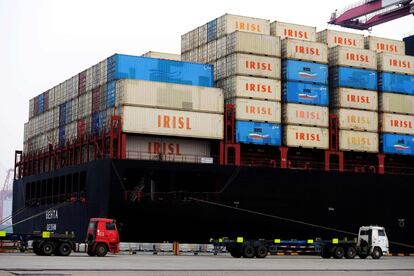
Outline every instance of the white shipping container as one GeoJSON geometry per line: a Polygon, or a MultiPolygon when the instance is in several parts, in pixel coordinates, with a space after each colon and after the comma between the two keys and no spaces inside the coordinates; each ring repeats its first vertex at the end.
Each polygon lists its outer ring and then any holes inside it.
{"type": "Polygon", "coordinates": [[[141,56],[146,57],[162,59],[173,60],[177,61],[181,61],[181,55],[179,54],[168,53],[152,51],[150,51],[146,53],[141,56]]]}
{"type": "Polygon", "coordinates": [[[199,39],[198,28],[194,29],[195,30],[190,31],[189,38],[189,49],[191,50],[196,48],[199,47],[199,39]]]}
{"type": "Polygon", "coordinates": [[[224,57],[227,56],[227,35],[216,40],[216,58],[219,59],[224,57]]]}
{"type": "Polygon", "coordinates": [[[184,162],[199,163],[202,157],[211,157],[210,141],[206,140],[183,139],[160,136],[149,136],[127,135],[126,138],[126,158],[128,159],[172,161],[177,162],[184,162]]]}
{"type": "Polygon", "coordinates": [[[404,74],[414,75],[414,56],[402,55],[392,54],[383,52],[378,54],[378,71],[389,72],[395,72],[399,73],[404,74]]]}
{"type": "Polygon", "coordinates": [[[147,134],[175,136],[213,139],[223,139],[223,121],[224,119],[222,114],[216,114],[193,112],[161,109],[125,106],[122,109],[122,114],[123,122],[122,127],[124,132],[129,133],[147,134]]]}
{"type": "Polygon", "coordinates": [[[236,31],[240,31],[261,34],[270,35],[270,21],[268,20],[262,19],[243,16],[234,15],[230,14],[225,14],[217,19],[217,38],[221,37],[236,31]]]}
{"type": "Polygon", "coordinates": [[[52,110],[53,114],[53,128],[58,128],[59,126],[59,107],[57,106],[52,110]]]}
{"type": "Polygon", "coordinates": [[[364,45],[365,43],[365,48],[371,50],[378,52],[385,52],[403,55],[405,54],[405,44],[403,41],[384,38],[372,36],[367,36],[368,37],[365,37],[364,45]]]}
{"type": "Polygon", "coordinates": [[[189,45],[189,39],[190,35],[189,32],[186,33],[181,36],[181,53],[182,53],[186,52],[190,50],[189,45]]]}
{"type": "Polygon", "coordinates": [[[320,42],[325,43],[327,44],[329,48],[339,46],[343,46],[361,49],[364,49],[364,37],[362,34],[358,34],[340,31],[332,30],[324,29],[326,30],[321,31],[316,34],[317,36],[317,41],[320,42]]]}
{"type": "Polygon", "coordinates": [[[239,97],[243,98],[264,99],[277,101],[281,101],[281,81],[279,80],[262,78],[243,76],[235,76],[223,80],[223,85],[224,95],[225,99],[227,99],[239,97]]]}
{"type": "Polygon", "coordinates": [[[414,135],[414,116],[406,115],[394,114],[386,113],[382,113],[380,116],[380,131],[383,132],[395,133],[406,134],[414,135]]]}
{"type": "Polygon", "coordinates": [[[352,130],[365,131],[378,132],[378,113],[373,111],[356,110],[352,109],[346,109],[342,108],[331,111],[338,116],[339,129],[352,130]]]}
{"type": "Polygon", "coordinates": [[[200,63],[208,63],[208,46],[209,45],[205,44],[201,46],[200,45],[198,52],[198,59],[200,63]]]}
{"type": "Polygon", "coordinates": [[[227,77],[227,58],[225,57],[220,59],[215,63],[214,72],[215,70],[215,79],[223,79],[227,77]]]}
{"type": "Polygon", "coordinates": [[[284,124],[293,125],[302,125],[324,127],[329,127],[329,111],[328,107],[308,105],[288,103],[283,105],[282,109],[283,115],[283,120],[282,120],[284,124]]]}
{"type": "Polygon", "coordinates": [[[208,63],[211,63],[217,60],[217,52],[216,45],[217,41],[215,39],[207,44],[207,47],[208,63]]]}
{"type": "Polygon", "coordinates": [[[233,100],[228,101],[227,103],[235,104],[236,108],[236,112],[235,116],[236,120],[256,121],[274,123],[281,123],[281,106],[280,102],[268,101],[255,100],[238,98],[233,100]]]}
{"type": "Polygon", "coordinates": [[[286,125],[284,128],[284,137],[283,141],[284,145],[291,147],[315,148],[324,149],[328,149],[329,145],[329,132],[327,128],[314,127],[310,127],[291,125],[286,125]]]}
{"type": "Polygon", "coordinates": [[[189,54],[188,61],[193,62],[198,62],[198,50],[200,49],[196,48],[195,48],[191,50],[190,49],[189,54]]]}
{"type": "Polygon", "coordinates": [[[332,89],[330,92],[330,106],[338,108],[348,108],[369,110],[376,111],[378,110],[378,92],[376,91],[360,90],[358,89],[344,88],[340,88],[332,89]]]}
{"type": "Polygon", "coordinates": [[[93,71],[92,67],[91,67],[86,70],[86,91],[91,90],[92,90],[93,86],[93,71]]]}
{"type": "Polygon", "coordinates": [[[329,49],[329,66],[346,66],[360,68],[370,69],[377,70],[377,59],[376,52],[369,50],[341,46],[337,46],[329,49]]]}
{"type": "MultiPolygon", "coordinates": [[[[100,62],[100,70],[101,70],[100,74],[100,78],[99,85],[103,85],[106,84],[107,80],[107,59],[106,59],[100,62]]],[[[79,84],[79,76],[77,74],[78,78],[77,81],[79,84]]]]}
{"type": "Polygon", "coordinates": [[[287,38],[282,40],[282,58],[287,59],[294,59],[307,61],[311,61],[321,63],[328,63],[328,48],[326,44],[322,43],[315,42],[295,39],[287,38]]]}
{"type": "Polygon", "coordinates": [[[25,122],[27,123],[24,123],[24,137],[23,142],[26,142],[30,136],[29,129],[29,122],[25,122]]]}
{"type": "Polygon", "coordinates": [[[186,52],[181,54],[181,60],[184,61],[189,61],[189,55],[190,57],[189,52],[189,51],[186,52]]]}
{"type": "Polygon", "coordinates": [[[56,105],[55,100],[55,91],[53,88],[49,90],[49,109],[53,109],[56,105]]]}
{"type": "Polygon", "coordinates": [[[378,133],[365,132],[355,131],[343,130],[339,130],[339,149],[342,151],[370,152],[378,152],[379,144],[378,133]]]}
{"type": "Polygon", "coordinates": [[[234,54],[227,57],[227,77],[235,75],[246,75],[262,77],[266,77],[276,79],[280,79],[281,75],[281,63],[280,58],[259,56],[255,55],[241,54],[234,54]]]}
{"type": "Polygon", "coordinates": [[[79,96],[78,101],[78,117],[81,118],[90,115],[92,112],[92,93],[93,92],[89,91],[79,96]]]}
{"type": "Polygon", "coordinates": [[[135,80],[124,79],[116,82],[116,106],[123,105],[129,105],[144,106],[162,108],[215,113],[224,113],[224,105],[223,107],[224,98],[222,89],[209,87],[186,85],[170,83],[135,80]]]}
{"type": "Polygon", "coordinates": [[[34,98],[32,98],[31,100],[30,98],[29,105],[29,118],[35,117],[34,116],[34,98]]]}
{"type": "Polygon", "coordinates": [[[227,50],[227,54],[238,53],[245,53],[270,56],[280,57],[281,53],[281,42],[279,37],[251,33],[241,32],[237,31],[227,36],[227,50]]]}
{"type": "Polygon", "coordinates": [[[407,114],[414,115],[414,96],[392,93],[379,93],[379,97],[380,111],[384,112],[395,113],[407,114]]]}
{"type": "Polygon", "coordinates": [[[277,21],[275,21],[270,24],[270,34],[273,36],[278,36],[282,39],[288,38],[292,38],[316,42],[316,27],[307,26],[303,25],[289,23],[277,21]]]}
{"type": "Polygon", "coordinates": [[[198,28],[199,30],[199,44],[202,45],[206,44],[207,42],[207,24],[205,24],[203,25],[198,28]]]}
{"type": "Polygon", "coordinates": [[[69,123],[65,127],[65,141],[72,141],[77,138],[77,121],[69,123]]]}

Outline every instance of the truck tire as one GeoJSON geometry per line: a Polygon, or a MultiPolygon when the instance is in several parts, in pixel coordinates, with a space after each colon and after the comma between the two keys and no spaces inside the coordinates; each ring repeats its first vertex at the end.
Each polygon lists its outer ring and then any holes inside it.
{"type": "Polygon", "coordinates": [[[321,256],[322,258],[327,259],[331,258],[331,253],[328,248],[324,247],[322,247],[321,252],[321,256]]]}
{"type": "Polygon", "coordinates": [[[336,246],[333,251],[333,257],[336,259],[342,259],[344,257],[345,253],[344,248],[340,246],[336,246]]]}
{"type": "Polygon", "coordinates": [[[349,246],[346,250],[345,254],[345,258],[348,259],[354,259],[356,255],[357,252],[356,251],[355,247],[351,246],[349,246]]]}
{"type": "Polygon", "coordinates": [[[380,248],[376,247],[373,250],[372,255],[371,255],[373,259],[380,259],[382,255],[382,252],[380,248]]]}
{"type": "Polygon", "coordinates": [[[255,251],[254,247],[250,245],[247,245],[243,247],[243,257],[246,258],[253,258],[255,255],[255,251]]]}
{"type": "Polygon", "coordinates": [[[67,242],[63,242],[59,244],[58,245],[57,252],[59,256],[69,256],[72,250],[71,244],[67,242]]]}
{"type": "Polygon", "coordinates": [[[240,250],[231,250],[230,253],[233,258],[241,258],[242,254],[238,251],[240,250]]]}
{"type": "Polygon", "coordinates": [[[51,256],[54,250],[54,246],[52,242],[46,241],[41,244],[40,249],[41,255],[46,256],[51,256]]]}
{"type": "Polygon", "coordinates": [[[97,244],[95,248],[95,252],[96,256],[101,257],[107,256],[106,255],[108,251],[108,249],[106,245],[101,243],[99,244],[97,244]]]}
{"type": "Polygon", "coordinates": [[[266,246],[262,245],[256,248],[256,254],[255,254],[257,258],[265,258],[267,256],[268,252],[268,248],[266,246]]]}
{"type": "Polygon", "coordinates": [[[33,250],[33,252],[37,255],[41,255],[40,249],[39,247],[39,243],[36,239],[35,242],[34,240],[32,244],[33,250]]]}

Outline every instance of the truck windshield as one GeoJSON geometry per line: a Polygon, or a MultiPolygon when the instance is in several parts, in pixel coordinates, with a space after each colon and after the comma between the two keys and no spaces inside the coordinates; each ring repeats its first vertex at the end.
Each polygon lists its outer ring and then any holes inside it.
{"type": "Polygon", "coordinates": [[[378,235],[381,236],[385,236],[385,230],[381,229],[379,230],[378,231],[378,235]]]}
{"type": "Polygon", "coordinates": [[[115,224],[113,223],[106,223],[106,230],[115,230],[115,224]]]}

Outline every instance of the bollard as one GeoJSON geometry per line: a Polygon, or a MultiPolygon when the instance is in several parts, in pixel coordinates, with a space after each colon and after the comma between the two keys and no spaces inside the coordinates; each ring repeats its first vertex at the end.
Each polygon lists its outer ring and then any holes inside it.
{"type": "Polygon", "coordinates": [[[179,243],[180,242],[177,241],[173,242],[173,254],[176,256],[180,255],[179,244],[179,243]]]}

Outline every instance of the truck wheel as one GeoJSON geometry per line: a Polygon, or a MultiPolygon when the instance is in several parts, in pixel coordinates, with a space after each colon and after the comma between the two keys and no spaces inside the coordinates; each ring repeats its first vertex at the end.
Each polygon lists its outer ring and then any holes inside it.
{"type": "Polygon", "coordinates": [[[355,248],[352,246],[351,246],[346,249],[345,258],[348,259],[354,259],[356,255],[356,253],[357,253],[355,248]]]}
{"type": "Polygon", "coordinates": [[[333,253],[333,257],[336,259],[341,259],[343,258],[345,253],[343,247],[339,246],[337,246],[336,248],[335,246],[333,253]]]}
{"type": "Polygon", "coordinates": [[[32,244],[33,250],[33,252],[37,255],[41,255],[41,254],[38,241],[36,239],[35,242],[34,240],[32,244]]]}
{"type": "Polygon", "coordinates": [[[331,258],[331,254],[329,250],[327,248],[323,247],[322,246],[321,253],[321,257],[327,259],[331,258]]]}
{"type": "Polygon", "coordinates": [[[105,244],[98,244],[97,246],[96,244],[95,250],[96,256],[101,257],[107,256],[106,255],[108,251],[108,250],[105,244]]]}
{"type": "Polygon", "coordinates": [[[381,249],[377,247],[376,246],[373,250],[372,254],[372,258],[375,259],[380,259],[382,255],[381,249]]]}
{"type": "Polygon", "coordinates": [[[67,242],[63,242],[58,245],[58,249],[57,251],[60,256],[69,256],[72,250],[71,245],[67,242]]]}
{"type": "Polygon", "coordinates": [[[257,246],[256,253],[256,257],[259,258],[265,258],[267,256],[268,252],[268,250],[266,246],[262,245],[258,247],[257,246]]]}
{"type": "Polygon", "coordinates": [[[47,256],[53,255],[52,254],[54,250],[54,248],[53,243],[49,242],[43,242],[41,245],[40,251],[42,255],[47,256]]]}
{"type": "Polygon", "coordinates": [[[231,256],[234,258],[241,258],[241,253],[238,251],[232,251],[234,250],[230,251],[231,256]]]}
{"type": "Polygon", "coordinates": [[[255,254],[255,251],[253,246],[249,245],[243,247],[243,257],[246,258],[253,258],[255,254]]]}

